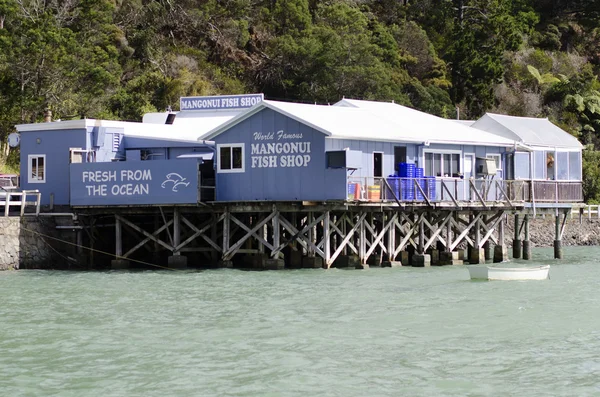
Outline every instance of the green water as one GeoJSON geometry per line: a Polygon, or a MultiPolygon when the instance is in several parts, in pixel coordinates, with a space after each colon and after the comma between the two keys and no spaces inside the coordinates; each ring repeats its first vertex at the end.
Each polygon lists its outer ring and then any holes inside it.
{"type": "Polygon", "coordinates": [[[600,396],[600,248],[566,248],[564,261],[550,261],[551,250],[534,250],[534,264],[551,263],[551,280],[523,282],[473,282],[464,266],[421,269],[408,268],[357,270],[310,270],[267,272],[220,270],[197,272],[106,272],[98,273],[34,271],[0,272],[0,396],[558,396],[600,396]]]}

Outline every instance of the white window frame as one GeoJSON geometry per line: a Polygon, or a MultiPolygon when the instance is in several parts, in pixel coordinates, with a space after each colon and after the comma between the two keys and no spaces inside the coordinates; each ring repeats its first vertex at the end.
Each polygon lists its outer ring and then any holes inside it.
{"type": "Polygon", "coordinates": [[[495,160],[496,164],[497,171],[503,171],[502,162],[502,155],[497,153],[488,153],[490,154],[486,154],[486,158],[491,158],[495,160]]]}
{"type": "Polygon", "coordinates": [[[47,170],[46,155],[44,154],[29,154],[28,157],[28,163],[27,167],[28,175],[28,183],[34,184],[35,183],[46,183],[47,170]],[[43,178],[33,177],[32,159],[38,159],[43,158],[43,178]]]}
{"type": "MultiPolygon", "coordinates": [[[[444,167],[443,166],[443,154],[459,154],[459,164],[460,170],[464,169],[464,163],[463,152],[460,150],[454,150],[432,149],[423,149],[422,155],[422,159],[423,169],[425,170],[426,153],[437,154],[441,154],[441,167],[440,171],[442,171],[444,167]]],[[[451,176],[446,177],[442,176],[437,176],[433,175],[437,178],[454,178],[451,176]]],[[[459,173],[464,174],[461,170],[459,173]]]]}
{"type": "Polygon", "coordinates": [[[229,143],[227,144],[217,144],[217,173],[245,173],[245,143],[229,143]],[[221,158],[220,154],[221,152],[221,148],[229,148],[231,152],[230,160],[231,162],[231,169],[221,169],[221,158]],[[242,158],[241,164],[241,168],[233,168],[233,148],[241,148],[242,158]]]}

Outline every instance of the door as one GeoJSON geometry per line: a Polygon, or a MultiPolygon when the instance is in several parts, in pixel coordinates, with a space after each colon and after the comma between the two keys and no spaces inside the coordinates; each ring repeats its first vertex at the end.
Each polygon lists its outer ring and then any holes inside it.
{"type": "Polygon", "coordinates": [[[464,180],[465,196],[464,196],[466,200],[472,200],[471,193],[470,184],[469,182],[470,178],[474,176],[474,172],[475,154],[464,154],[464,172],[463,176],[464,180]]]}
{"type": "Polygon", "coordinates": [[[383,153],[379,152],[374,152],[373,155],[373,161],[374,167],[373,174],[375,178],[379,178],[383,176],[383,153]]]}

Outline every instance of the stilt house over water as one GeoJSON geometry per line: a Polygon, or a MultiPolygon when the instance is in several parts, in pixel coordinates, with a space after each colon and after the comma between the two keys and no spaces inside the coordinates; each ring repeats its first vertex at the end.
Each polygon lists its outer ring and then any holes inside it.
{"type": "MultiPolygon", "coordinates": [[[[45,207],[65,206],[90,228],[114,226],[114,241],[103,249],[115,253],[113,267],[124,267],[130,258],[144,258],[141,247],[147,248],[156,257],[167,254],[169,267],[185,266],[189,256],[229,266],[235,261],[271,268],[292,267],[349,266],[353,253],[362,267],[374,259],[425,265],[430,249],[443,250],[445,263],[459,264],[458,248],[465,244],[473,249],[472,264],[493,257],[482,251],[493,241],[499,260],[505,260],[504,223],[507,214],[513,214],[528,243],[527,212],[537,207],[555,211],[558,253],[567,212],[582,200],[581,145],[572,137],[545,120],[521,119],[489,114],[469,126],[392,103],[344,99],[332,106],[314,105],[264,100],[262,93],[249,95],[181,98],[180,111],[147,114],[142,123],[84,119],[20,125],[22,189],[39,189],[45,207]],[[124,229],[132,233],[124,238],[124,229]]],[[[97,244],[93,231],[84,236],[79,230],[76,244],[97,244]]]]}

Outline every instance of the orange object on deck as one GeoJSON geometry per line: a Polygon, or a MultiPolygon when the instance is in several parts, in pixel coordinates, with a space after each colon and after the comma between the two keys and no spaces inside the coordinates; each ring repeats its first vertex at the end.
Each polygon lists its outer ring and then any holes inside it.
{"type": "Polygon", "coordinates": [[[381,187],[378,185],[371,185],[367,187],[367,197],[369,201],[380,201],[381,197],[381,187]]]}

